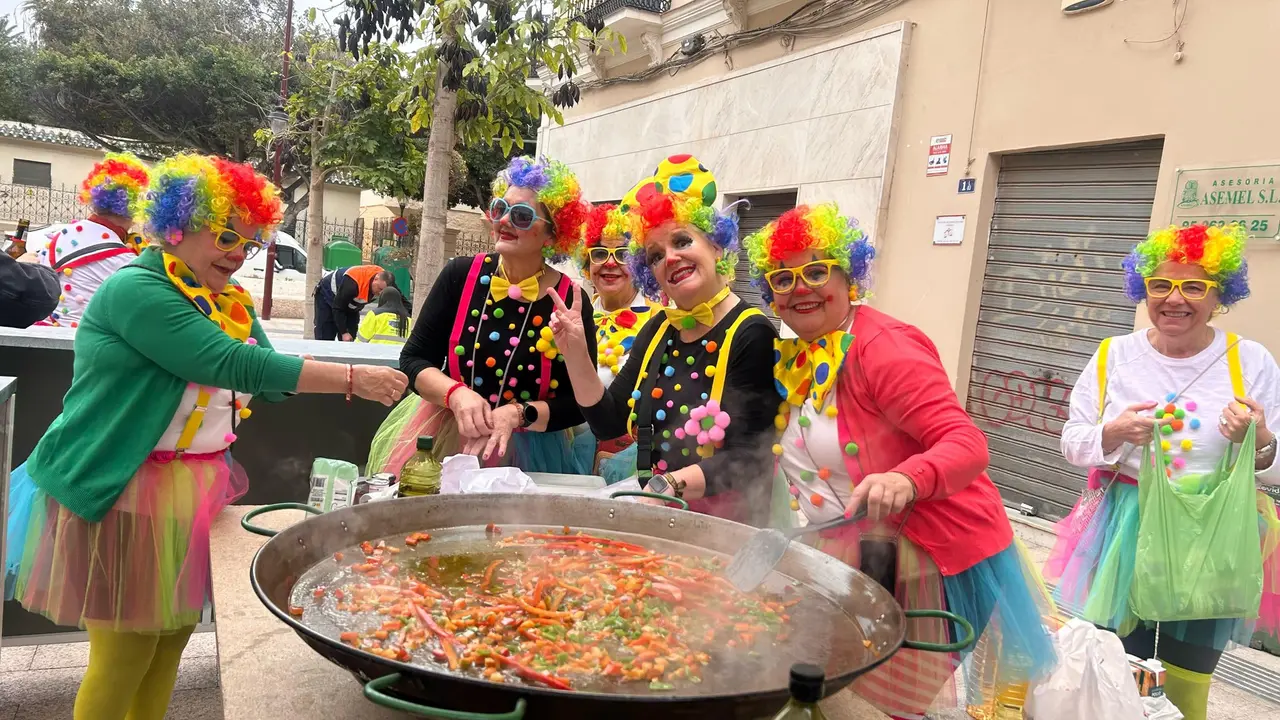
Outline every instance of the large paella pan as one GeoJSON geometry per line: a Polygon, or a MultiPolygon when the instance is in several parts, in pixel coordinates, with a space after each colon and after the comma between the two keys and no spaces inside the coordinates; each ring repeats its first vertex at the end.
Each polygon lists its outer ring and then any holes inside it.
{"type": "MultiPolygon", "coordinates": [[[[905,646],[952,653],[972,643],[972,630],[962,619],[947,615],[963,639],[946,647],[912,643],[905,638],[907,614],[875,580],[812,548],[794,543],[760,591],[741,595],[716,573],[756,529],[722,519],[668,508],[592,498],[549,495],[431,496],[360,505],[313,517],[274,535],[254,557],[250,580],[260,600],[317,652],[355,674],[372,702],[425,716],[456,720],[587,717],[632,718],[757,718],[771,714],[786,701],[790,665],[802,661],[825,668],[828,693],[837,692],[905,646]]],[[[245,529],[271,535],[250,524],[251,516],[289,505],[260,508],[244,518],[245,529]]]]}

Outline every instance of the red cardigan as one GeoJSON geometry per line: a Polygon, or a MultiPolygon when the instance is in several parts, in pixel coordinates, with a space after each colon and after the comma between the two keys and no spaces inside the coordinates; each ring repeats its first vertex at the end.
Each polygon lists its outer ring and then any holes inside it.
{"type": "MultiPolygon", "coordinates": [[[[843,363],[836,385],[840,444],[857,443],[858,455],[845,455],[848,472],[856,484],[865,474],[899,472],[913,479],[918,497],[904,528],[905,535],[933,558],[944,576],[956,575],[1009,547],[1014,536],[998,491],[985,472],[989,459],[986,437],[960,405],[934,345],[922,331],[865,305],[858,309],[853,328],[855,339],[843,363]]],[[[901,516],[893,516],[888,522],[896,526],[901,516]]]]}

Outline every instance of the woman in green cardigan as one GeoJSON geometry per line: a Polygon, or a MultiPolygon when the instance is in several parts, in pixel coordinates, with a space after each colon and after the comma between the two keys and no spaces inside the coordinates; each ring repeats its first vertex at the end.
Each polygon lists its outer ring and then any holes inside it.
{"type": "Polygon", "coordinates": [[[90,662],[75,703],[75,720],[163,720],[176,677],[179,659],[209,595],[209,527],[214,516],[247,489],[242,475],[233,470],[229,452],[252,395],[273,402],[295,392],[346,393],[390,405],[399,400],[408,382],[398,369],[315,362],[274,352],[254,314],[251,297],[230,278],[281,219],[278,190],[248,166],[213,157],[180,154],[156,165],[145,210],[146,230],[154,245],[103,284],[81,320],[75,339],[74,375],[59,415],[11,482],[8,534],[13,550],[5,560],[21,604],[58,624],[86,628],[90,639],[90,662]]]}

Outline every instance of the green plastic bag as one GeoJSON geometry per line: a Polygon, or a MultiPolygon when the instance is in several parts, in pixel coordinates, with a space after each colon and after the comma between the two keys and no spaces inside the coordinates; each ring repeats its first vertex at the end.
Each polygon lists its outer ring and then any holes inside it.
{"type": "Polygon", "coordinates": [[[1231,444],[1213,473],[1179,485],[1193,492],[1178,489],[1167,478],[1164,454],[1159,450],[1161,437],[1156,433],[1153,444],[1144,448],[1138,481],[1140,514],[1135,570],[1129,597],[1133,612],[1142,620],[1167,622],[1209,619],[1257,618],[1261,598],[1263,574],[1257,514],[1254,461],[1256,428],[1251,424],[1233,465],[1231,444]]]}

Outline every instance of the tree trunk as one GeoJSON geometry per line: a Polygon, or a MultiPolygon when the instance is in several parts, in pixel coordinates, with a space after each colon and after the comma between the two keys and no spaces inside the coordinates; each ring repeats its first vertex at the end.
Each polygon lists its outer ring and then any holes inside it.
{"type": "Polygon", "coordinates": [[[457,93],[444,88],[444,69],[437,67],[436,83],[427,153],[422,208],[422,216],[413,286],[413,303],[414,317],[418,316],[432,286],[443,266],[443,254],[447,220],[450,175],[453,164],[453,151],[456,143],[455,122],[457,93]]]}
{"type": "Polygon", "coordinates": [[[309,202],[307,213],[307,235],[306,240],[307,267],[305,284],[303,338],[311,338],[314,326],[314,291],[323,273],[324,195],[324,172],[320,165],[319,152],[315,151],[322,141],[321,123],[317,122],[312,124],[310,184],[308,192],[309,202]]]}
{"type": "Polygon", "coordinates": [[[307,267],[305,283],[303,338],[313,337],[314,319],[314,291],[323,273],[324,217],[324,185],[325,173],[320,163],[320,148],[326,132],[337,83],[337,74],[335,70],[331,75],[330,87],[325,109],[321,117],[311,124],[311,145],[310,182],[308,191],[307,234],[306,243],[307,267]]]}

